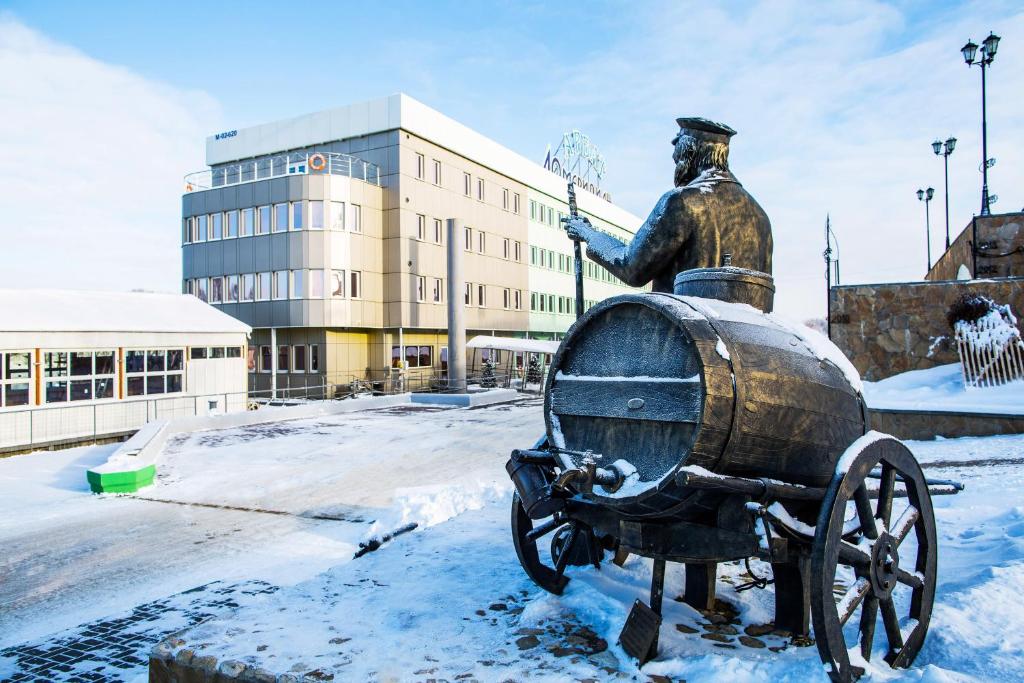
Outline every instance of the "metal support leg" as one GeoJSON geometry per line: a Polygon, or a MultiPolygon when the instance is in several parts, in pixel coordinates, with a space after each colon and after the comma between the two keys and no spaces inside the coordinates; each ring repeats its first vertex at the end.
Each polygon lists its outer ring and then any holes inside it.
{"type": "MultiPolygon", "coordinates": [[[[662,606],[664,586],[666,563],[665,559],[655,559],[653,563],[652,582],[651,586],[650,605],[651,609],[660,617],[662,613],[662,606]]],[[[649,658],[653,658],[657,656],[659,637],[656,631],[649,653],[649,658]]]]}
{"type": "Polygon", "coordinates": [[[716,593],[717,563],[685,563],[685,585],[684,602],[698,610],[709,610],[714,608],[716,593]]]}
{"type": "Polygon", "coordinates": [[[772,563],[775,591],[775,622],[776,628],[789,631],[795,636],[808,636],[810,631],[810,561],[809,556],[802,554],[792,557],[787,563],[772,563]]]}

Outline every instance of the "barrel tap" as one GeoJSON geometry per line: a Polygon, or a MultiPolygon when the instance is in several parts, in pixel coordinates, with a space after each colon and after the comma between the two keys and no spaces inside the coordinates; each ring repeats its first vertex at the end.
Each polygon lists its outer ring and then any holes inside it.
{"type": "Polygon", "coordinates": [[[614,492],[620,488],[625,478],[624,473],[614,466],[606,469],[597,467],[597,462],[603,456],[595,453],[591,450],[587,450],[582,455],[579,467],[564,470],[553,483],[554,488],[566,489],[570,483],[581,493],[592,493],[595,482],[609,492],[614,492]]]}

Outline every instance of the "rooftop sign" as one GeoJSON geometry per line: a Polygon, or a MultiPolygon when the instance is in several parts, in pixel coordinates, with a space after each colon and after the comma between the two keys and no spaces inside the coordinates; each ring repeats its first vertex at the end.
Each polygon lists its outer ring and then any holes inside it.
{"type": "Polygon", "coordinates": [[[610,194],[601,190],[601,182],[606,170],[605,160],[588,136],[577,130],[573,130],[564,134],[558,147],[553,153],[549,144],[543,164],[544,168],[566,180],[572,180],[576,186],[586,190],[610,202],[610,194]]]}

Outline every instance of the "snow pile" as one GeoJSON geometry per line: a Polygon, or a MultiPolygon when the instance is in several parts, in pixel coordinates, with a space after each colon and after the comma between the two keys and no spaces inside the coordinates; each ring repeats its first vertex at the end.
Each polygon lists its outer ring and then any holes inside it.
{"type": "Polygon", "coordinates": [[[1024,381],[1011,382],[1000,386],[975,388],[966,393],[961,365],[954,363],[921,370],[909,371],[875,382],[865,382],[863,393],[868,407],[876,409],[987,413],[991,414],[1024,415],[1024,381]]]}
{"type": "Polygon", "coordinates": [[[794,322],[771,312],[768,317],[797,336],[818,360],[827,360],[836,366],[843,374],[849,384],[858,392],[863,392],[863,383],[859,373],[842,351],[825,335],[799,323],[794,322]]]}
{"type": "Polygon", "coordinates": [[[400,489],[395,491],[395,504],[376,519],[364,536],[363,541],[380,540],[383,536],[414,523],[419,529],[428,528],[447,521],[465,512],[480,509],[491,503],[507,499],[513,487],[510,479],[503,480],[491,481],[477,480],[459,483],[400,489]]]}
{"type": "Polygon", "coordinates": [[[724,359],[728,361],[732,359],[722,339],[719,337],[716,344],[716,352],[724,359]]]}

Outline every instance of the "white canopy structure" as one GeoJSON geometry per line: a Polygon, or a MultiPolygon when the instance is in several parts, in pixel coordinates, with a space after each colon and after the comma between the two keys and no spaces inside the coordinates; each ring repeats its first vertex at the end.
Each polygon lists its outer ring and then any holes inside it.
{"type": "Polygon", "coordinates": [[[560,342],[554,341],[537,340],[480,335],[469,340],[466,348],[475,349],[488,349],[503,350],[513,352],[520,352],[550,354],[554,354],[558,349],[560,342]]]}

